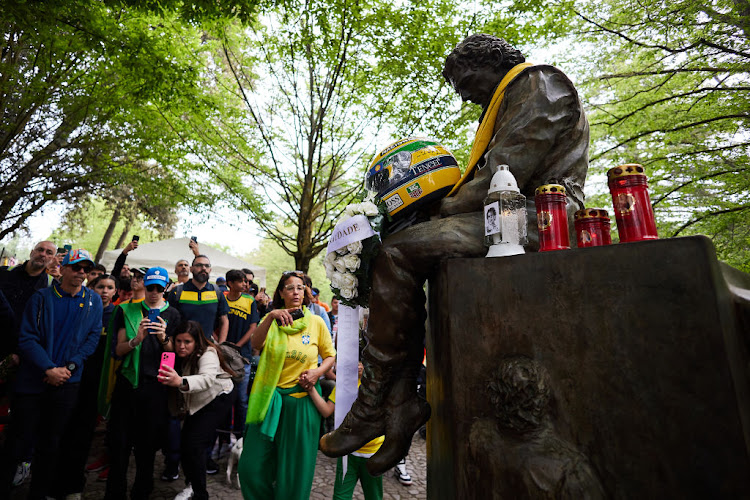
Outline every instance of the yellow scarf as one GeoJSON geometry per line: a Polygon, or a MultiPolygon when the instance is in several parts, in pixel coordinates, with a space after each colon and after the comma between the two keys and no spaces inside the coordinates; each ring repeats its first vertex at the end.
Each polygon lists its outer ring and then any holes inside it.
{"type": "MultiPolygon", "coordinates": [[[[263,423],[274,399],[276,389],[283,367],[286,356],[288,335],[294,335],[306,329],[312,314],[307,307],[301,306],[305,316],[296,320],[290,326],[280,326],[273,320],[270,325],[261,355],[249,399],[246,420],[246,424],[258,424],[263,423]]],[[[275,432],[275,425],[271,435],[275,432]]]]}
{"type": "Polygon", "coordinates": [[[513,67],[505,76],[497,87],[483,119],[476,133],[467,168],[458,183],[457,182],[447,196],[453,196],[458,190],[467,180],[474,170],[477,164],[484,154],[489,143],[493,136],[494,127],[500,107],[504,97],[505,90],[514,78],[527,68],[534,65],[530,63],[522,63],[513,67]]]}

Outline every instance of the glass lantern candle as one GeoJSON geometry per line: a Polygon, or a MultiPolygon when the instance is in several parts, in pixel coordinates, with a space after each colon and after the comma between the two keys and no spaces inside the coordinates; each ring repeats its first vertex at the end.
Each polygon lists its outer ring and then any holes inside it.
{"type": "Polygon", "coordinates": [[[535,199],[539,237],[539,251],[548,251],[570,249],[566,203],[566,192],[563,186],[556,184],[547,184],[537,188],[535,192],[535,199]]]}
{"type": "Polygon", "coordinates": [[[620,242],[630,242],[654,239],[658,239],[656,225],[653,210],[648,192],[647,177],[642,166],[638,164],[625,164],[611,169],[607,172],[608,184],[612,198],[620,242]]]}
{"type": "Polygon", "coordinates": [[[610,219],[606,210],[594,208],[587,208],[585,209],[576,211],[574,217],[575,230],[578,248],[611,245],[610,224],[610,219]]]}
{"type": "Polygon", "coordinates": [[[524,254],[523,244],[527,244],[526,197],[521,194],[516,181],[509,169],[508,165],[499,165],[492,177],[487,197],[484,202],[485,228],[485,243],[490,247],[486,257],[494,257],[524,254]]]}

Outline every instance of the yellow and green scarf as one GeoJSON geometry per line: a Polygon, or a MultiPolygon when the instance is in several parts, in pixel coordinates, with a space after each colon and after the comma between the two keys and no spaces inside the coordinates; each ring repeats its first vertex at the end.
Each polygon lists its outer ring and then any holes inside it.
{"type": "Polygon", "coordinates": [[[493,97],[488,107],[480,125],[476,133],[467,168],[458,183],[457,182],[447,196],[453,196],[458,190],[470,177],[479,161],[484,154],[493,136],[495,122],[507,88],[514,78],[527,68],[534,65],[530,63],[523,63],[515,66],[507,73],[495,90],[493,97]]]}
{"type": "MultiPolygon", "coordinates": [[[[132,384],[133,388],[138,388],[140,361],[140,353],[141,345],[139,344],[129,353],[119,359],[113,357],[118,333],[114,327],[114,323],[118,308],[123,311],[127,339],[131,340],[136,337],[139,325],[149,309],[145,301],[134,303],[130,302],[120,304],[114,309],[107,327],[106,350],[100,380],[98,399],[98,408],[101,415],[108,416],[116,381],[117,370],[132,384]]],[[[162,312],[168,308],[170,304],[166,303],[160,308],[162,312]]]]}
{"type": "MultiPolygon", "coordinates": [[[[287,337],[301,332],[307,328],[311,314],[309,309],[303,306],[304,317],[296,320],[289,326],[279,326],[275,320],[271,322],[250,394],[246,420],[246,424],[262,424],[266,419],[267,415],[274,415],[280,412],[280,396],[275,398],[277,385],[283,368],[287,349],[287,337]]],[[[272,418],[268,421],[279,420],[272,418]]]]}

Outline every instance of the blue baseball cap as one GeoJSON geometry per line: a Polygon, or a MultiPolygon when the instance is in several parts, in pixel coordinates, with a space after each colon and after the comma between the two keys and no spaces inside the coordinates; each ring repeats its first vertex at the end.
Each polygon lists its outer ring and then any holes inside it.
{"type": "Polygon", "coordinates": [[[68,252],[64,258],[62,262],[62,266],[70,265],[78,263],[87,261],[91,263],[91,264],[95,264],[88,251],[84,249],[76,249],[68,252]]]}
{"type": "Polygon", "coordinates": [[[147,286],[154,284],[159,285],[166,288],[169,282],[169,276],[167,271],[162,267],[152,267],[147,270],[144,279],[144,285],[147,286]]]}

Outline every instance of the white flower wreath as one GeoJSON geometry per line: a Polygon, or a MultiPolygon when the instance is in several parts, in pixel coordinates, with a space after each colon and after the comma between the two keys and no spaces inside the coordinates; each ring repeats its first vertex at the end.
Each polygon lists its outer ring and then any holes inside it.
{"type": "Polygon", "coordinates": [[[367,307],[371,288],[370,265],[378,251],[380,243],[380,237],[378,233],[387,214],[387,210],[382,202],[376,203],[374,197],[368,197],[361,202],[348,205],[344,210],[336,226],[340,227],[355,216],[365,216],[374,234],[363,239],[355,241],[327,253],[324,263],[326,274],[331,283],[331,287],[335,297],[345,304],[353,307],[360,306],[367,307]]]}

